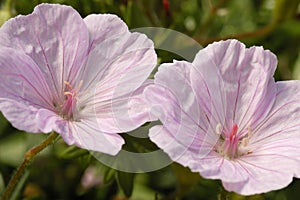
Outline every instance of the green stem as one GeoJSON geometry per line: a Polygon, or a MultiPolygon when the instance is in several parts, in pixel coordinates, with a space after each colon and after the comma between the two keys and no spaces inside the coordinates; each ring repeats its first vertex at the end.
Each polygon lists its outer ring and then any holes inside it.
{"type": "Polygon", "coordinates": [[[51,133],[49,137],[40,144],[27,151],[25,154],[24,159],[22,163],[19,167],[14,175],[10,180],[6,188],[6,189],[2,195],[1,200],[8,200],[11,195],[11,194],[19,181],[25,170],[30,163],[34,157],[36,155],[41,151],[51,144],[56,138],[57,138],[58,134],[54,132],[52,133],[51,133]]]}

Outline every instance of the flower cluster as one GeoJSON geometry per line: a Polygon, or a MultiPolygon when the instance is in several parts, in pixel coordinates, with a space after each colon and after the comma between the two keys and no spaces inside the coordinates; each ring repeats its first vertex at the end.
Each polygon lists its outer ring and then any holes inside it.
{"type": "Polygon", "coordinates": [[[0,110],[13,126],[21,130],[34,133],[48,133],[54,131],[61,135],[67,144],[114,155],[120,151],[124,141],[119,133],[131,131],[148,121],[159,119],[162,124],[152,127],[149,132],[150,139],[168,154],[172,160],[179,163],[206,178],[222,180],[225,189],[246,195],[266,192],[287,186],[295,176],[300,178],[300,81],[285,81],[275,82],[273,77],[277,63],[275,55],[260,47],[247,48],[237,40],[231,40],[216,42],[199,51],[193,62],[177,61],[160,65],[154,80],[146,80],[158,62],[153,43],[142,33],[131,33],[125,23],[115,15],[106,14],[90,15],[83,19],[72,7],[55,4],[41,4],[29,15],[16,17],[6,22],[0,29],[0,110]]]}

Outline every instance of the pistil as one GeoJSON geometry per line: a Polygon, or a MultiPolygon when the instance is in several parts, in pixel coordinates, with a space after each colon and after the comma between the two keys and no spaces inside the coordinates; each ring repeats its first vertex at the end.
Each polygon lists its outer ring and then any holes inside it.
{"type": "Polygon", "coordinates": [[[226,131],[222,130],[221,126],[219,124],[216,128],[217,135],[221,135],[221,137],[215,148],[218,153],[228,159],[234,159],[240,156],[251,153],[251,152],[248,147],[249,138],[251,137],[252,133],[250,126],[248,129],[248,133],[243,137],[242,138],[240,134],[238,134],[238,125],[234,124],[230,130],[231,131],[226,131]]]}
{"type": "MultiPolygon", "coordinates": [[[[61,108],[61,110],[60,112],[63,117],[69,119],[73,119],[74,115],[75,114],[77,110],[78,94],[78,88],[77,90],[72,87],[69,82],[66,81],[64,82],[66,86],[66,90],[64,93],[64,102],[61,108]]],[[[82,83],[81,81],[79,87],[79,89],[81,85],[82,83]]]]}
{"type": "Polygon", "coordinates": [[[238,150],[238,146],[239,136],[237,134],[238,128],[237,124],[234,124],[232,128],[230,133],[229,134],[225,134],[225,139],[223,145],[224,145],[223,150],[224,148],[223,153],[230,158],[234,158],[237,154],[238,150]]]}

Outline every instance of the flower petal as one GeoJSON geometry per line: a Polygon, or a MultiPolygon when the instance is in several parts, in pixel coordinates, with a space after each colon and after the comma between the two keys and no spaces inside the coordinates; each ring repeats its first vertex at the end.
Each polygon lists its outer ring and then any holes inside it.
{"type": "Polygon", "coordinates": [[[213,148],[219,137],[215,132],[215,130],[210,127],[207,118],[201,110],[190,85],[189,75],[192,65],[186,62],[181,62],[175,61],[174,63],[161,65],[155,77],[155,86],[150,86],[146,89],[145,94],[146,98],[151,105],[152,114],[157,116],[164,125],[164,127],[172,136],[174,141],[175,140],[182,145],[184,149],[191,149],[197,152],[199,157],[204,156],[213,148]],[[205,134],[208,132],[212,134],[205,134]]]}
{"type": "MultiPolygon", "coordinates": [[[[36,115],[37,123],[37,125],[39,129],[41,132],[48,133],[54,131],[58,131],[56,132],[60,133],[62,132],[60,128],[59,130],[57,127],[58,122],[63,121],[65,120],[59,116],[54,112],[50,110],[44,109],[39,109],[36,115]]],[[[67,130],[66,132],[68,132],[67,130]]]]}
{"type": "Polygon", "coordinates": [[[41,4],[35,8],[32,14],[24,16],[19,16],[10,20],[3,25],[0,30],[0,42],[1,46],[12,47],[16,50],[22,52],[31,57],[47,78],[47,83],[56,97],[59,98],[64,88],[64,81],[68,81],[70,84],[74,84],[75,79],[88,51],[89,43],[89,37],[87,28],[83,20],[77,12],[72,7],[55,4],[41,4]]]}
{"type": "MultiPolygon", "coordinates": [[[[287,178],[293,176],[300,177],[300,151],[299,153],[300,145],[300,102],[299,98],[300,92],[300,81],[283,81],[276,83],[277,89],[277,93],[276,100],[269,114],[262,123],[253,129],[253,135],[250,140],[251,144],[251,149],[255,149],[256,154],[259,156],[267,155],[269,157],[279,157],[283,161],[274,168],[284,168],[277,171],[283,171],[288,174],[287,178]],[[285,163],[289,163],[289,166],[286,168],[285,163]]],[[[275,162],[271,160],[266,161],[266,166],[275,162]]],[[[285,183],[287,183],[286,179],[285,183]]]]}
{"type": "Polygon", "coordinates": [[[106,40],[118,39],[120,37],[125,34],[128,34],[128,28],[127,26],[118,16],[110,14],[91,14],[84,18],[84,22],[85,22],[89,31],[90,39],[90,50],[93,50],[98,44],[102,43],[106,40]]]}
{"type": "Polygon", "coordinates": [[[128,95],[114,99],[111,102],[107,101],[106,102],[98,101],[98,99],[95,99],[94,111],[96,112],[96,116],[99,123],[99,129],[105,132],[116,133],[121,133],[130,131],[140,126],[146,122],[154,120],[154,117],[150,113],[150,108],[143,95],[143,92],[145,88],[153,83],[153,81],[148,80],[137,90],[132,93],[132,95],[128,95]],[[100,106],[96,105],[99,104],[100,106]]]}
{"type": "Polygon", "coordinates": [[[291,171],[296,168],[299,168],[299,162],[298,165],[295,162],[284,156],[276,154],[262,154],[253,155],[242,158],[237,161],[232,163],[240,167],[243,173],[249,177],[247,181],[238,183],[228,180],[223,182],[224,187],[229,191],[233,191],[243,195],[251,195],[268,192],[274,190],[281,189],[285,187],[292,182],[294,174],[291,171]]]}
{"type": "Polygon", "coordinates": [[[177,162],[186,167],[188,167],[194,172],[200,172],[200,175],[205,178],[216,179],[220,179],[223,181],[230,181],[234,183],[238,182],[239,183],[247,181],[248,177],[247,173],[245,171],[241,166],[237,165],[230,161],[225,159],[213,151],[207,153],[205,156],[199,154],[197,150],[193,149],[182,144],[183,142],[174,138],[172,133],[167,130],[164,126],[155,126],[150,129],[149,138],[156,144],[168,154],[173,161],[177,162]]]}
{"type": "Polygon", "coordinates": [[[177,162],[186,167],[187,166],[191,166],[194,160],[193,154],[189,149],[187,146],[181,144],[167,129],[160,125],[158,125],[151,128],[150,127],[149,133],[149,137],[152,142],[153,142],[169,156],[173,161],[177,162]]]}
{"type": "Polygon", "coordinates": [[[150,129],[149,138],[156,144],[168,154],[173,161],[177,162],[186,167],[188,167],[194,172],[200,172],[200,175],[206,178],[215,179],[220,179],[230,181],[234,183],[238,182],[239,183],[247,181],[248,177],[244,169],[240,166],[235,164],[230,161],[225,159],[213,151],[206,153],[205,158],[203,155],[199,154],[197,150],[191,148],[186,146],[182,144],[183,142],[174,138],[172,133],[167,130],[164,126],[155,126],[150,129]],[[230,173],[227,172],[230,171],[230,173]]]}
{"type": "Polygon", "coordinates": [[[46,80],[43,75],[41,71],[32,60],[31,58],[25,55],[10,48],[6,48],[2,47],[0,50],[0,77],[1,81],[0,86],[0,98],[6,99],[10,99],[21,102],[24,102],[24,104],[30,104],[39,108],[43,107],[49,109],[53,108],[52,99],[53,99],[52,95],[49,90],[46,80]]]}
{"type": "Polygon", "coordinates": [[[282,82],[276,82],[277,90],[276,100],[269,114],[260,124],[253,128],[252,132],[253,132],[252,142],[250,143],[259,145],[262,147],[269,142],[276,141],[279,139],[285,139],[289,138],[292,143],[295,139],[300,141],[299,133],[300,125],[299,117],[300,119],[300,102],[299,98],[300,94],[300,81],[282,81],[282,82]]]}
{"type": "MultiPolygon", "coordinates": [[[[84,121],[72,123],[69,124],[71,131],[72,129],[72,134],[74,134],[75,140],[75,145],[85,149],[96,151],[112,155],[115,155],[121,150],[122,146],[125,142],[122,137],[115,133],[113,134],[102,132],[99,130],[99,126],[97,122],[93,120],[87,120],[89,121],[84,121]]],[[[64,138],[67,143],[69,142],[64,138]]]]}
{"type": "MultiPolygon", "coordinates": [[[[224,186],[227,190],[236,192],[245,195],[251,195],[259,193],[268,192],[272,190],[280,189],[286,187],[293,179],[293,177],[299,177],[300,173],[300,124],[299,120],[300,116],[300,102],[298,98],[300,94],[300,81],[285,81],[276,83],[277,89],[277,93],[276,100],[271,110],[268,115],[258,126],[253,128],[248,144],[249,152],[248,154],[234,160],[230,161],[235,169],[231,169],[223,165],[220,168],[222,169],[219,174],[213,173],[213,176],[207,176],[200,168],[199,170],[202,175],[207,178],[217,178],[222,180],[224,186]],[[232,172],[239,172],[243,177],[247,177],[246,181],[235,178],[234,177],[228,178],[228,174],[232,174],[232,172]]],[[[204,162],[202,161],[200,165],[203,167],[204,162]]],[[[214,168],[211,164],[209,167],[214,168]]]]}
{"type": "Polygon", "coordinates": [[[68,145],[75,145],[81,148],[94,151],[98,151],[104,153],[112,155],[116,155],[120,151],[122,146],[124,142],[123,138],[117,134],[112,134],[103,132],[99,130],[99,125],[94,117],[88,120],[74,121],[75,122],[65,120],[59,117],[54,113],[50,111],[46,110],[41,110],[38,114],[39,122],[39,128],[45,131],[49,131],[53,130],[60,134],[64,140],[68,145]]]}
{"type": "Polygon", "coordinates": [[[49,90],[47,83],[41,71],[32,60],[31,58],[26,55],[16,51],[14,49],[2,47],[0,51],[0,109],[8,120],[12,123],[13,126],[21,130],[35,133],[40,131],[37,125],[36,114],[40,108],[54,109],[54,106],[52,102],[53,97],[49,90]]]}
{"type": "Polygon", "coordinates": [[[275,99],[276,89],[273,76],[277,62],[275,57],[271,52],[263,50],[261,47],[253,47],[247,50],[242,43],[235,40],[221,41],[223,42],[213,43],[204,49],[199,51],[193,63],[194,67],[191,73],[191,78],[192,86],[195,91],[198,100],[204,108],[206,112],[211,114],[211,116],[217,116],[221,124],[225,124],[226,128],[231,128],[233,124],[239,124],[239,130],[245,130],[250,126],[254,126],[267,115],[275,99]]]}
{"type": "Polygon", "coordinates": [[[7,99],[0,98],[0,109],[3,114],[8,121],[16,128],[20,130],[26,131],[32,133],[39,133],[40,131],[39,127],[37,125],[36,115],[38,111],[38,110],[35,106],[25,104],[15,100],[7,99]]]}
{"type": "MultiPolygon", "coordinates": [[[[131,130],[141,124],[142,119],[139,123],[131,117],[127,120],[128,113],[128,109],[132,109],[128,103],[131,97],[135,95],[135,91],[140,88],[151,72],[156,65],[157,59],[154,49],[153,42],[144,35],[139,33],[130,33],[125,27],[125,23],[118,18],[111,15],[94,15],[87,18],[86,22],[89,28],[104,30],[104,34],[107,34],[107,38],[102,38],[91,30],[93,37],[100,37],[95,39],[97,45],[90,51],[87,62],[84,68],[81,72],[81,79],[84,80],[82,87],[83,91],[88,90],[89,94],[81,96],[80,103],[86,107],[93,108],[96,113],[102,131],[107,132],[122,132],[131,130]],[[95,20],[100,20],[104,18],[103,27],[98,27],[98,24],[95,24],[95,20]],[[122,35],[116,34],[117,29],[123,33],[122,35]]],[[[132,113],[130,115],[136,115],[132,113]]]]}
{"type": "Polygon", "coordinates": [[[89,87],[97,85],[97,92],[100,92],[103,100],[110,100],[114,95],[114,98],[121,96],[124,94],[132,92],[140,86],[146,79],[154,68],[157,62],[157,57],[154,48],[153,42],[143,34],[137,32],[133,33],[129,32],[126,24],[121,19],[114,15],[104,14],[97,15],[89,15],[84,20],[89,30],[91,41],[91,47],[87,63],[82,71],[82,80],[89,80],[83,83],[83,90],[88,89],[89,87]]]}

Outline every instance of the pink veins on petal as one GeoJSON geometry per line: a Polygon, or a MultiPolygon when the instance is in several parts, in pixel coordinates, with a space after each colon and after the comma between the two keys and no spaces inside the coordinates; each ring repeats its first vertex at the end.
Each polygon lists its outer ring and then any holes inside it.
{"type": "Polygon", "coordinates": [[[153,114],[157,116],[162,124],[151,128],[149,135],[151,140],[167,153],[172,160],[190,168],[194,172],[199,172],[202,177],[221,180],[225,189],[245,195],[250,195],[280,189],[291,183],[294,177],[300,178],[300,81],[283,81],[275,82],[273,77],[277,63],[276,56],[269,51],[259,47],[246,48],[243,44],[236,40],[227,40],[213,43],[198,52],[193,62],[179,61],[162,64],[155,76],[154,85],[149,86],[144,92],[145,96],[152,107],[153,114]]]}
{"type": "Polygon", "coordinates": [[[14,127],[29,132],[35,133],[55,131],[60,134],[67,144],[114,155],[118,153],[124,143],[123,138],[118,134],[132,130],[149,120],[145,110],[139,110],[134,108],[141,105],[140,101],[131,101],[131,99],[138,99],[144,89],[146,80],[156,64],[157,58],[152,41],[143,34],[130,32],[126,24],[116,15],[106,14],[95,14],[89,15],[83,19],[78,12],[69,6],[54,4],[41,4],[34,8],[33,13],[25,16],[20,15],[7,21],[0,29],[0,109],[3,114],[14,127]]]}

